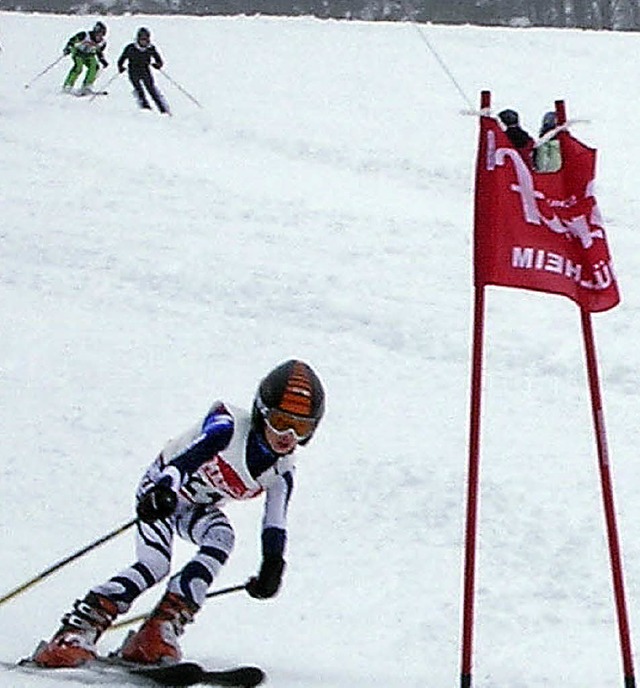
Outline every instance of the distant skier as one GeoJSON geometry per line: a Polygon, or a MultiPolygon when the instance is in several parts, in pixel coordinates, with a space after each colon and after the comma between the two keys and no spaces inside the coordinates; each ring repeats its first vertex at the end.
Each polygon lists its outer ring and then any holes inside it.
{"type": "Polygon", "coordinates": [[[560,143],[555,135],[550,134],[557,126],[556,114],[553,110],[544,114],[539,134],[540,138],[536,144],[534,155],[534,160],[535,168],[538,172],[551,173],[559,171],[562,166],[562,160],[560,143]]]}
{"type": "Polygon", "coordinates": [[[505,109],[498,114],[499,119],[505,127],[505,132],[514,147],[520,150],[523,157],[529,164],[533,149],[534,142],[531,136],[521,127],[518,113],[511,109],[505,109]]]}
{"type": "Polygon", "coordinates": [[[137,515],[136,562],[101,585],[94,586],[82,600],[76,600],[52,639],[37,648],[32,659],[43,667],[75,667],[97,656],[96,641],[118,615],[127,612],[136,598],[169,574],[175,534],[199,547],[196,555],[169,580],[163,597],[137,632],[126,639],[119,653],[123,659],[138,663],[156,664],[180,661],[181,655],[178,638],[205,601],[207,589],[231,554],[234,543],[234,529],[221,507],[227,499],[246,500],[265,494],[262,522],[262,561],[258,575],[249,579],[245,589],[252,598],[265,599],[276,595],[285,569],[286,517],[295,471],[295,449],[310,442],[324,414],[325,398],[322,383],[310,366],[301,360],[289,360],[276,367],[260,381],[250,412],[217,400],[192,429],[167,444],[144,474],[136,492],[137,515]]]}
{"type": "Polygon", "coordinates": [[[64,48],[63,53],[73,58],[73,65],[64,82],[63,87],[64,92],[70,92],[85,67],[87,69],[80,95],[86,95],[92,93],[92,86],[96,79],[101,64],[104,68],[108,67],[108,63],[104,57],[104,52],[106,48],[106,26],[99,20],[89,32],[81,31],[70,38],[64,48]]]}
{"type": "Polygon", "coordinates": [[[163,61],[157,49],[151,42],[151,34],[147,28],[142,27],[137,32],[136,41],[127,45],[124,49],[117,63],[119,72],[123,73],[125,69],[124,63],[128,61],[128,72],[129,78],[134,88],[134,93],[141,109],[152,109],[146,96],[145,89],[151,97],[161,113],[170,114],[168,104],[157,88],[150,70],[150,65],[157,69],[162,69],[163,61]]]}

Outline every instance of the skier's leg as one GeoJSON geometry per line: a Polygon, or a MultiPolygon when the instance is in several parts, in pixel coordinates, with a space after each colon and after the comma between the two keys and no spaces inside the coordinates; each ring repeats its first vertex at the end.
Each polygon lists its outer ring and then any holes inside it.
{"type": "Polygon", "coordinates": [[[233,550],[235,539],[234,531],[227,517],[221,510],[216,508],[194,513],[192,518],[176,518],[176,531],[180,537],[199,546],[198,553],[169,581],[168,590],[187,599],[191,603],[199,608],[204,602],[207,590],[233,550]]]}
{"type": "Polygon", "coordinates": [[[77,79],[83,70],[84,64],[83,56],[75,55],[73,57],[73,65],[66,78],[63,85],[63,89],[70,90],[74,85],[77,79]]]}
{"type": "Polygon", "coordinates": [[[136,97],[139,107],[143,109],[151,109],[145,94],[142,84],[142,78],[140,74],[134,73],[130,73],[129,77],[132,84],[134,88],[134,96],[136,97]]]}
{"type": "Polygon", "coordinates": [[[95,81],[97,76],[98,70],[98,61],[96,55],[89,55],[85,60],[85,65],[87,69],[85,77],[83,83],[83,88],[86,92],[90,91],[91,87],[95,81]]]}
{"type": "Polygon", "coordinates": [[[145,76],[144,83],[151,97],[161,113],[166,114],[170,113],[168,104],[165,99],[156,86],[152,76],[149,74],[145,76]]]}
{"type": "Polygon", "coordinates": [[[126,660],[151,664],[169,661],[179,661],[182,655],[178,640],[186,624],[190,622],[205,600],[207,589],[231,553],[234,543],[234,534],[230,523],[225,515],[218,509],[207,510],[202,507],[179,510],[175,518],[176,531],[181,537],[200,546],[197,554],[170,580],[165,594],[152,613],[137,632],[127,640],[120,653],[126,660]]]}
{"type": "Polygon", "coordinates": [[[83,600],[76,600],[71,611],[63,616],[61,626],[50,641],[37,649],[33,658],[39,665],[51,667],[77,666],[95,657],[97,653],[95,645],[98,639],[118,615],[127,611],[134,600],[144,591],[169,574],[173,537],[173,531],[169,519],[149,524],[139,522],[136,543],[137,562],[102,584],[93,587],[83,600]]]}
{"type": "Polygon", "coordinates": [[[117,614],[117,607],[113,602],[106,598],[90,592],[82,600],[78,599],[74,603],[71,610],[63,616],[60,628],[49,642],[40,644],[33,655],[33,661],[41,666],[52,668],[78,666],[97,657],[95,644],[104,631],[110,626],[117,614]]]}
{"type": "Polygon", "coordinates": [[[137,522],[136,551],[137,561],[113,577],[106,582],[91,589],[94,593],[105,596],[117,604],[119,614],[125,613],[138,596],[168,575],[172,556],[173,530],[170,519],[149,523],[137,522]]]}

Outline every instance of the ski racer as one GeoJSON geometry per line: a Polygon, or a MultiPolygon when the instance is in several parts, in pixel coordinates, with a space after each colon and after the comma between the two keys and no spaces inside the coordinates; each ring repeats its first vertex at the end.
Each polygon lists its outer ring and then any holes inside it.
{"type": "Polygon", "coordinates": [[[310,442],[325,411],[325,393],[320,379],[306,362],[290,359],[273,369],[260,383],[250,412],[217,400],[197,424],[181,436],[168,442],[144,474],[136,492],[137,517],[136,562],[105,582],[90,589],[84,598],[75,601],[51,640],[40,644],[31,659],[42,667],[75,667],[97,657],[96,642],[118,615],[126,612],[137,597],[169,574],[175,534],[199,547],[194,557],[169,580],[162,598],[140,628],[126,639],[118,654],[125,660],[150,665],[180,662],[181,654],[178,638],[203,605],[208,588],[227,560],[234,545],[234,529],[221,507],[227,499],[246,500],[265,494],[261,540],[262,560],[258,574],[247,581],[246,590],[252,598],[267,599],[278,593],[285,567],[286,517],[295,471],[295,449],[310,442]]]}
{"type": "Polygon", "coordinates": [[[105,36],[107,31],[104,23],[98,20],[91,31],[81,31],[70,38],[64,48],[63,53],[72,57],[73,65],[66,78],[63,85],[63,91],[70,92],[81,73],[86,67],[86,73],[80,95],[86,95],[92,93],[92,86],[96,79],[101,64],[104,68],[108,67],[108,63],[104,57],[106,46],[105,36]]]}
{"type": "Polygon", "coordinates": [[[145,93],[145,87],[161,113],[170,114],[168,104],[156,86],[150,69],[150,65],[157,69],[162,69],[163,61],[157,49],[151,42],[151,34],[147,28],[141,27],[137,32],[136,41],[127,45],[124,49],[117,63],[119,72],[122,73],[126,70],[124,65],[128,60],[128,76],[134,88],[134,93],[141,109],[151,109],[145,93]]]}

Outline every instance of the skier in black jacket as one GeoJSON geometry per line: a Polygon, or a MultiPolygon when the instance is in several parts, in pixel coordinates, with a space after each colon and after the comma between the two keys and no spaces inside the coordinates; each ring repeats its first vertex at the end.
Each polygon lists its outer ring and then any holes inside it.
{"type": "Polygon", "coordinates": [[[150,70],[150,65],[157,69],[162,69],[163,61],[157,49],[151,42],[150,30],[143,27],[138,30],[135,43],[128,44],[124,49],[117,63],[118,69],[121,74],[125,71],[124,63],[128,60],[128,70],[129,78],[134,87],[134,91],[140,107],[144,109],[152,109],[145,94],[145,87],[161,113],[170,114],[168,104],[157,88],[150,70]]]}

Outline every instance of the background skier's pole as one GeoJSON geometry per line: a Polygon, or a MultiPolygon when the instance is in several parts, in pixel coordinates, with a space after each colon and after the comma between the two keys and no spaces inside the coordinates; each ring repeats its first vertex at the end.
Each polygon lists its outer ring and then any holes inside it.
{"type": "MultiPolygon", "coordinates": [[[[144,620],[149,616],[150,612],[136,616],[129,618],[113,624],[106,630],[114,630],[125,627],[144,620]]],[[[205,598],[211,598],[243,590],[246,588],[246,584],[241,584],[213,591],[207,594],[205,598]]]]}
{"type": "Polygon", "coordinates": [[[171,83],[186,96],[199,107],[203,108],[200,102],[187,91],[177,82],[168,75],[164,70],[160,69],[160,73],[171,83]]]}
{"type": "Polygon", "coordinates": [[[71,555],[53,565],[33,578],[6,594],[0,598],[0,605],[1,605],[20,594],[61,568],[111,539],[124,532],[137,522],[137,519],[133,519],[71,555]]]}
{"type": "Polygon", "coordinates": [[[23,88],[27,89],[38,79],[45,74],[61,61],[66,56],[63,54],[58,57],[58,58],[39,73],[29,82],[23,88]]]}
{"type": "MultiPolygon", "coordinates": [[[[113,83],[118,76],[120,76],[120,72],[118,70],[116,73],[112,75],[103,87],[103,92],[107,93],[106,92],[106,89],[113,83]]],[[[94,101],[99,94],[100,96],[100,92],[95,92],[89,99],[90,102],[94,101]]]]}

